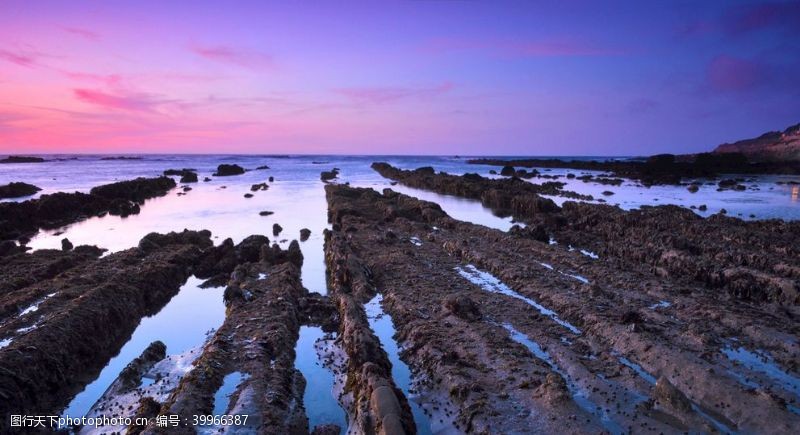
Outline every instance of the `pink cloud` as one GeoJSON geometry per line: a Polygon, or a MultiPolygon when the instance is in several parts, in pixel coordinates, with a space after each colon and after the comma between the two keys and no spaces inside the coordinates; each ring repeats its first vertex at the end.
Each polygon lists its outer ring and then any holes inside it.
{"type": "Polygon", "coordinates": [[[252,69],[265,69],[273,67],[274,63],[272,57],[266,54],[260,52],[237,48],[229,46],[197,46],[190,49],[195,54],[206,59],[222,63],[229,64],[252,69]]]}
{"type": "Polygon", "coordinates": [[[110,109],[118,109],[132,111],[151,111],[159,104],[163,102],[153,96],[145,94],[112,94],[95,90],[78,88],[73,90],[74,95],[78,100],[105,108],[110,109]]]}
{"type": "Polygon", "coordinates": [[[62,71],[63,74],[72,79],[83,81],[98,82],[110,86],[118,86],[122,81],[122,76],[118,74],[100,74],[66,71],[62,71]]]}
{"type": "Polygon", "coordinates": [[[439,96],[448,92],[454,88],[453,83],[446,82],[439,85],[431,87],[357,87],[336,89],[337,93],[346,97],[355,103],[362,104],[366,103],[375,104],[386,103],[409,98],[427,98],[439,96]]]}
{"type": "Polygon", "coordinates": [[[0,49],[0,59],[2,59],[20,66],[28,67],[32,67],[36,66],[38,56],[34,54],[27,52],[20,52],[22,51],[15,52],[8,50],[0,49]]]}
{"type": "Polygon", "coordinates": [[[61,27],[66,32],[86,39],[93,40],[100,40],[100,35],[93,31],[87,29],[75,27],[61,27]]]}

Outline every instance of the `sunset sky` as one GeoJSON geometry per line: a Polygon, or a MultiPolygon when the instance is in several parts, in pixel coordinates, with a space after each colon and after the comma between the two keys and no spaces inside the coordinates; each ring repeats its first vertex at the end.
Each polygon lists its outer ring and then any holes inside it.
{"type": "Polygon", "coordinates": [[[164,152],[555,155],[630,155],[707,150],[722,142],[746,138],[800,122],[800,2],[685,1],[621,2],[569,1],[554,2],[486,0],[332,1],[67,1],[0,1],[0,153],[97,152],[105,153],[164,152]]]}

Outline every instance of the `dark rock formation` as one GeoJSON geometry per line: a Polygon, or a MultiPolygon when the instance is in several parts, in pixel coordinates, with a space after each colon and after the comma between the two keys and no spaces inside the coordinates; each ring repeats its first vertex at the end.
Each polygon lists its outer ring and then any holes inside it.
{"type": "MultiPolygon", "coordinates": [[[[527,433],[532,426],[546,433],[617,433],[636,426],[655,433],[696,432],[756,432],[767,424],[773,432],[792,433],[800,420],[786,405],[796,398],[791,383],[758,373],[725,354],[724,349],[755,349],[777,373],[795,373],[797,346],[784,340],[795,335],[796,302],[792,296],[799,275],[794,244],[791,227],[782,222],[746,223],[720,215],[705,219],[677,207],[649,207],[628,213],[613,207],[567,202],[562,210],[540,215],[559,243],[552,245],[433,213],[437,205],[393,192],[328,185],[326,189],[332,230],[326,232],[326,258],[334,297],[343,320],[340,335],[351,358],[380,357],[370,346],[371,340],[345,319],[359,317],[362,303],[381,291],[383,310],[391,316],[402,359],[421,381],[414,389],[444,411],[440,423],[468,433],[527,433]],[[731,294],[731,284],[758,294],[780,282],[782,303],[754,303],[731,294]],[[702,269],[708,265],[718,267],[728,281],[723,288],[706,284],[702,269]],[[459,297],[468,297],[480,310],[481,320],[459,316],[459,297]],[[436,243],[408,244],[412,236],[436,243]],[[581,252],[581,247],[598,252],[598,259],[581,252]],[[598,245],[586,244],[609,229],[598,245]]],[[[348,384],[356,399],[372,394],[359,371],[348,369],[348,384]]],[[[364,415],[374,415],[374,409],[356,407],[364,415]]]]}
{"type": "Polygon", "coordinates": [[[21,182],[12,182],[6,185],[0,185],[0,199],[9,198],[15,198],[33,195],[42,189],[41,188],[27,183],[21,182]]]}
{"type": "MultiPolygon", "coordinates": [[[[0,306],[26,306],[40,299],[37,314],[48,319],[24,335],[14,331],[30,325],[32,319],[25,315],[0,325],[0,336],[13,337],[13,341],[0,352],[0,364],[5,370],[0,371],[0,411],[5,415],[12,413],[32,414],[39,413],[58,415],[70,399],[99,374],[101,370],[129,338],[142,317],[155,314],[174,296],[188,277],[192,266],[203,254],[203,247],[213,244],[207,234],[187,232],[167,235],[151,235],[146,238],[160,243],[141,243],[149,249],[133,248],[97,259],[98,252],[88,254],[80,247],[68,252],[54,251],[30,254],[21,254],[5,259],[2,269],[3,273],[30,261],[49,261],[54,257],[62,259],[53,270],[49,267],[32,273],[32,280],[13,285],[14,291],[0,294],[0,306]],[[56,293],[42,301],[47,294],[56,293]]],[[[0,432],[8,432],[8,419],[0,419],[0,432]]]]}
{"type": "Polygon", "coordinates": [[[332,169],[334,170],[329,171],[325,171],[321,172],[320,177],[321,181],[326,182],[328,182],[338,177],[339,171],[337,168],[332,169]]]}
{"type": "Polygon", "coordinates": [[[243,174],[246,171],[241,166],[234,164],[219,164],[217,170],[212,176],[231,176],[243,174]]]}
{"type": "Polygon", "coordinates": [[[311,230],[307,229],[308,228],[304,228],[300,230],[300,239],[301,241],[305,241],[308,240],[311,234],[311,230]]]}
{"type": "Polygon", "coordinates": [[[43,195],[36,199],[18,203],[0,203],[0,240],[15,239],[33,234],[40,228],[56,228],[83,219],[108,213],[113,215],[126,216],[139,213],[141,204],[147,199],[165,194],[177,184],[169,177],[159,177],[157,178],[142,178],[114,183],[93,188],[89,194],[79,193],[58,193],[43,195]]]}
{"type": "Polygon", "coordinates": [[[62,248],[63,251],[67,251],[72,250],[74,246],[73,245],[69,240],[68,238],[65,238],[61,240],[61,244],[62,248]]]}
{"type": "Polygon", "coordinates": [[[9,157],[0,160],[0,164],[23,163],[38,163],[45,162],[45,159],[39,157],[23,156],[7,156],[9,157]]]}

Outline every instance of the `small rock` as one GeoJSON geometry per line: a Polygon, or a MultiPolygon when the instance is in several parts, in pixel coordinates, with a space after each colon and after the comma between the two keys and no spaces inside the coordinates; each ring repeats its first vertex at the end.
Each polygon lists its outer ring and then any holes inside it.
{"type": "Polygon", "coordinates": [[[311,234],[311,230],[307,229],[308,228],[304,228],[300,230],[300,239],[301,241],[305,241],[308,240],[311,234]]]}
{"type": "Polygon", "coordinates": [[[73,249],[73,245],[69,239],[67,238],[63,238],[61,241],[62,250],[65,251],[69,251],[73,249]]]}
{"type": "Polygon", "coordinates": [[[278,235],[280,234],[283,229],[278,223],[274,223],[276,224],[273,224],[273,235],[277,236],[278,235]]]}
{"type": "Polygon", "coordinates": [[[213,175],[216,176],[230,176],[243,174],[246,171],[241,166],[234,164],[219,164],[217,170],[213,175]]]}

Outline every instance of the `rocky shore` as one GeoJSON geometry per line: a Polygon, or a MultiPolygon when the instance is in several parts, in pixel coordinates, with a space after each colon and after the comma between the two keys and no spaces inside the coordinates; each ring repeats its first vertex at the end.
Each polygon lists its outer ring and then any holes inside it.
{"type": "MultiPolygon", "coordinates": [[[[18,214],[0,218],[0,408],[2,414],[58,415],[128,342],[142,319],[162,311],[192,276],[194,291],[223,287],[224,318],[185,351],[171,351],[158,337],[128,362],[86,415],[150,418],[150,426],[72,427],[76,433],[234,433],[329,434],[413,434],[429,426],[434,433],[756,433],[793,433],[800,424],[800,329],[796,320],[800,314],[800,223],[774,220],[748,222],[718,214],[706,219],[677,206],[644,207],[636,211],[580,201],[593,198],[563,189],[565,184],[548,179],[537,185],[533,171],[505,170],[509,177],[492,179],[473,174],[458,176],[427,169],[403,170],[378,162],[372,169],[400,184],[481,202],[500,216],[511,216],[520,223],[506,232],[450,218],[439,205],[386,189],[381,193],[340,183],[325,183],[329,228],[323,232],[328,295],[308,292],[301,279],[304,259],[298,242],[275,241],[262,234],[215,243],[209,230],[148,234],[133,248],[105,255],[102,249],[61,240],[63,249],[29,251],[15,242],[38,230],[138,206],[176,186],[170,178],[139,179],[93,188],[89,194],[56,194],[0,207],[18,214]],[[346,413],[348,427],[309,423],[301,358],[298,342],[304,325],[329,333],[329,340],[314,343],[323,367],[330,367],[338,402],[346,413]],[[248,415],[238,426],[192,425],[193,415],[248,415]],[[155,417],[179,415],[179,427],[156,427],[155,417]],[[398,374],[398,364],[410,370],[410,376],[398,374]],[[560,207],[548,197],[568,198],[560,207]]],[[[268,185],[246,182],[240,190],[269,193],[268,185]]],[[[312,232],[305,227],[297,233],[308,249],[312,232]]],[[[175,169],[169,175],[191,177],[193,169],[175,169]]],[[[274,240],[287,231],[272,221],[274,240]]],[[[8,431],[8,418],[1,418],[0,432],[8,431]]]]}
{"type": "Polygon", "coordinates": [[[88,194],[79,192],[69,193],[60,192],[41,196],[39,198],[22,202],[10,202],[0,203],[0,242],[9,240],[24,239],[36,233],[41,228],[46,229],[57,228],[90,217],[108,214],[126,216],[140,213],[140,207],[146,199],[164,195],[177,185],[170,177],[159,177],[155,178],[141,178],[94,187],[88,194]]]}
{"type": "Polygon", "coordinates": [[[327,237],[326,256],[345,267],[368,274],[370,285],[383,295],[383,307],[399,326],[397,336],[431,409],[449,410],[440,419],[450,418],[455,429],[471,433],[522,432],[536,426],[543,432],[752,432],[768,426],[773,433],[791,433],[800,421],[797,411],[797,347],[796,303],[754,304],[735,297],[720,297],[720,292],[694,280],[660,276],[601,255],[598,259],[574,249],[451,219],[436,205],[387,190],[382,193],[333,184],[326,187],[333,230],[327,237]],[[740,360],[749,353],[768,356],[769,370],[740,360]]]}
{"type": "MultiPolygon", "coordinates": [[[[3,275],[14,275],[20,272],[24,278],[10,285],[0,297],[3,314],[0,334],[5,344],[0,352],[0,403],[0,411],[5,415],[15,414],[48,415],[59,414],[70,398],[98,374],[100,370],[130,336],[142,317],[153,314],[171,298],[189,275],[192,267],[212,245],[209,233],[183,232],[160,236],[156,244],[149,235],[140,246],[98,259],[100,250],[90,247],[78,247],[72,251],[55,253],[40,251],[32,255],[20,253],[3,258],[3,275]],[[39,270],[30,270],[29,263],[37,264],[39,270]]],[[[4,418],[0,424],[0,432],[7,429],[8,419],[4,418]]]]}
{"type": "Polygon", "coordinates": [[[614,206],[567,201],[561,207],[537,194],[537,185],[519,180],[494,180],[468,174],[462,177],[418,171],[405,171],[375,163],[374,168],[383,175],[413,187],[477,199],[500,215],[512,215],[515,220],[526,223],[526,228],[512,228],[514,234],[544,242],[552,241],[566,247],[591,252],[606,260],[614,260],[628,268],[635,268],[660,277],[667,277],[689,283],[699,283],[710,289],[719,289],[728,297],[757,302],[776,302],[787,305],[800,304],[800,250],[800,223],[776,220],[746,221],[718,214],[708,218],[698,216],[690,210],[675,206],[643,207],[637,210],[626,211],[614,206]],[[459,182],[452,182],[452,178],[460,178],[459,182]]]}
{"type": "Polygon", "coordinates": [[[471,159],[467,163],[516,168],[561,168],[607,172],[612,177],[620,177],[636,180],[645,186],[664,184],[679,184],[683,181],[699,178],[714,178],[722,174],[800,174],[800,161],[751,161],[745,154],[733,152],[715,153],[678,156],[669,154],[657,155],[641,159],[625,159],[600,161],[594,160],[528,159],[499,159],[489,158],[471,159]]]}

